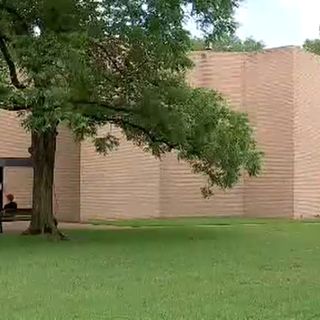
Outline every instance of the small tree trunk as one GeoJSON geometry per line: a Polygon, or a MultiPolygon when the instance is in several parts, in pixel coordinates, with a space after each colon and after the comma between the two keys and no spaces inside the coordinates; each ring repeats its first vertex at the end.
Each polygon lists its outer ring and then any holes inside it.
{"type": "Polygon", "coordinates": [[[29,228],[22,234],[27,235],[33,235],[49,233],[58,238],[63,239],[66,237],[57,229],[57,225],[53,213],[53,195],[54,175],[56,144],[56,140],[57,132],[55,127],[54,129],[44,132],[32,132],[32,144],[30,153],[32,157],[34,173],[33,182],[33,206],[32,217],[29,228]]]}

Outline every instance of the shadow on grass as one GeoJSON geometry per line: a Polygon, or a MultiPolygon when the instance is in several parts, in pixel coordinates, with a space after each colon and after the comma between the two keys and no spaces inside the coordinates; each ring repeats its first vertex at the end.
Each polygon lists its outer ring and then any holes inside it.
{"type": "MultiPolygon", "coordinates": [[[[95,221],[91,223],[97,226],[124,227],[115,229],[75,230],[63,230],[71,237],[71,242],[53,242],[48,240],[44,237],[26,237],[18,235],[8,235],[4,234],[0,235],[0,242],[5,246],[0,246],[0,251],[5,250],[18,248],[52,246],[62,248],[85,246],[92,244],[108,247],[119,244],[130,246],[138,244],[149,245],[147,244],[161,243],[164,245],[171,245],[174,243],[190,243],[200,241],[206,241],[227,242],[232,241],[235,243],[253,232],[257,235],[267,232],[277,232],[285,230],[290,226],[295,226],[305,224],[297,221],[281,219],[235,219],[197,218],[189,219],[147,220],[123,221],[95,221]]],[[[313,223],[318,225],[318,221],[313,223]]]]}
{"type": "Polygon", "coordinates": [[[118,245],[123,246],[125,243],[128,247],[137,245],[146,246],[152,245],[158,243],[164,246],[182,243],[186,244],[199,241],[229,241],[231,233],[234,242],[237,237],[241,237],[243,230],[230,228],[196,228],[191,226],[179,227],[171,226],[168,228],[164,227],[158,228],[154,228],[150,227],[146,228],[138,227],[129,229],[103,230],[64,230],[72,241],[65,242],[53,242],[41,236],[34,236],[8,235],[4,234],[0,236],[0,243],[2,242],[0,249],[0,254],[2,250],[14,250],[18,248],[22,250],[29,247],[37,248],[48,247],[68,248],[73,247],[85,247],[93,245],[106,247],[118,245]]]}
{"type": "MultiPolygon", "coordinates": [[[[150,228],[148,227],[156,228],[166,228],[171,227],[175,228],[180,227],[195,227],[214,226],[218,227],[223,226],[246,225],[264,225],[271,222],[276,221],[273,219],[256,219],[248,220],[250,219],[232,218],[184,218],[172,219],[159,219],[155,220],[151,219],[149,220],[145,219],[137,220],[118,220],[114,221],[108,220],[92,220],[88,222],[91,224],[97,226],[104,226],[126,227],[135,228],[150,228]]],[[[279,222],[280,220],[276,220],[279,222]]]]}

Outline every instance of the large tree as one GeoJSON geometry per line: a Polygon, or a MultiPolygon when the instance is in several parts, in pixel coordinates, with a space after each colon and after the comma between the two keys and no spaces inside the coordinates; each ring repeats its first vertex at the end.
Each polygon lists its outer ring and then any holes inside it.
{"type": "Polygon", "coordinates": [[[223,97],[219,93],[203,89],[192,89],[186,84],[185,73],[193,65],[188,56],[191,46],[190,35],[184,28],[186,18],[191,15],[207,35],[215,37],[234,31],[233,14],[239,0],[98,0],[0,0],[0,48],[3,57],[2,69],[9,71],[2,77],[0,90],[1,108],[19,112],[23,127],[31,133],[32,143],[30,150],[34,168],[33,201],[33,215],[27,234],[37,234],[49,229],[56,236],[61,236],[53,222],[52,197],[56,141],[59,125],[67,125],[72,131],[76,139],[92,138],[99,152],[107,153],[119,144],[119,140],[110,134],[98,136],[98,128],[108,123],[120,127],[128,140],[159,157],[164,153],[174,150],[179,158],[188,162],[195,172],[206,174],[208,183],[202,190],[205,196],[211,195],[212,187],[230,188],[235,184],[243,170],[254,176],[260,171],[261,154],[258,150],[246,115],[231,111],[223,97]]]}

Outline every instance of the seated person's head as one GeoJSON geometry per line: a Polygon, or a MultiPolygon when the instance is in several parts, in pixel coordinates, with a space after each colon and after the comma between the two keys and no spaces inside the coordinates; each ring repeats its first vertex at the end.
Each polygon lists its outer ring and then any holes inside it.
{"type": "Polygon", "coordinates": [[[12,194],[7,194],[6,197],[8,202],[13,202],[14,200],[14,195],[12,194]]]}

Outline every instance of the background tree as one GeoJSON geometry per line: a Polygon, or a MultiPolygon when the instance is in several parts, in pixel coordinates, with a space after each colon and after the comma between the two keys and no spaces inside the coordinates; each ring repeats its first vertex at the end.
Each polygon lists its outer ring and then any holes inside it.
{"type": "Polygon", "coordinates": [[[27,234],[39,234],[49,228],[55,236],[62,236],[53,224],[52,200],[56,139],[59,125],[67,125],[72,131],[76,139],[92,138],[99,152],[106,153],[119,145],[118,138],[112,135],[98,136],[98,128],[108,123],[120,127],[128,140],[159,157],[164,153],[174,150],[179,158],[189,162],[194,171],[207,175],[208,183],[202,190],[205,196],[211,195],[212,187],[230,188],[236,183],[243,170],[254,176],[259,173],[261,155],[258,150],[246,115],[234,112],[229,109],[225,100],[216,92],[203,89],[190,89],[185,80],[185,73],[193,65],[187,56],[191,46],[189,33],[183,27],[187,14],[184,8],[191,8],[190,15],[196,20],[203,31],[214,38],[234,31],[235,24],[232,19],[235,7],[240,3],[236,0],[157,0],[112,0],[26,0],[0,0],[0,47],[8,74],[2,77],[0,89],[2,109],[18,111],[24,128],[32,134],[31,152],[34,168],[33,201],[33,216],[27,234]]]}
{"type": "Polygon", "coordinates": [[[212,40],[203,38],[192,38],[192,50],[197,51],[209,49],[216,52],[257,52],[263,50],[265,46],[263,42],[254,40],[253,38],[249,38],[242,40],[238,37],[234,35],[228,35],[223,37],[217,38],[212,40]]]}
{"type": "Polygon", "coordinates": [[[315,39],[313,40],[307,39],[303,45],[303,48],[307,51],[315,54],[320,55],[320,39],[315,39]]]}

